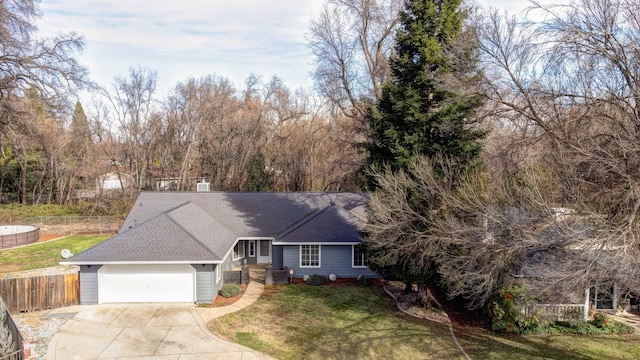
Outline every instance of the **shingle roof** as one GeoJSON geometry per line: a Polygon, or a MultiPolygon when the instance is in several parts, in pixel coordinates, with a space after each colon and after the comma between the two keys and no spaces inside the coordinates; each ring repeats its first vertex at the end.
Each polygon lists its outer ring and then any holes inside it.
{"type": "Polygon", "coordinates": [[[278,243],[345,243],[360,242],[360,237],[359,232],[360,224],[357,218],[346,210],[333,205],[325,208],[319,211],[312,216],[298,223],[292,228],[278,236],[275,240],[278,243]]]}
{"type": "Polygon", "coordinates": [[[359,241],[359,229],[364,219],[364,210],[367,198],[365,194],[353,193],[237,193],[215,192],[143,192],[139,196],[118,235],[63,262],[69,264],[80,264],[118,262],[221,262],[239,238],[274,238],[277,243],[339,243],[359,241]]]}

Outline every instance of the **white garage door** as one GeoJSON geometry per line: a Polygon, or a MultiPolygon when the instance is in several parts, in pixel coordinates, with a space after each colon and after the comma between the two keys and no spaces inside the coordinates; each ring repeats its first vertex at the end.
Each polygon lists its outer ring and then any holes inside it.
{"type": "Polygon", "coordinates": [[[191,265],[185,264],[177,265],[103,265],[98,272],[98,291],[99,303],[125,303],[148,302],[194,302],[194,284],[195,270],[191,265]]]}

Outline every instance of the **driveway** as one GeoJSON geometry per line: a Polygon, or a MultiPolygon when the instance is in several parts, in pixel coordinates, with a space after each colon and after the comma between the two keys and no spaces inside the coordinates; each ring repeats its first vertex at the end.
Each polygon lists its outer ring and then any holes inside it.
{"type": "Polygon", "coordinates": [[[233,343],[218,338],[207,329],[206,322],[208,318],[207,314],[191,304],[119,304],[115,305],[93,305],[68,307],[51,311],[61,316],[72,316],[51,339],[47,351],[47,360],[104,359],[133,359],[140,360],[151,359],[174,360],[205,359],[269,359],[266,355],[233,343]]]}

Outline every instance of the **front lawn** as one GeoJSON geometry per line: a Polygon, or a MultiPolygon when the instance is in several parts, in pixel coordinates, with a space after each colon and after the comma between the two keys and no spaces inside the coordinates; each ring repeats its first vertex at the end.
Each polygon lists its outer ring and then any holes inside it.
{"type": "Polygon", "coordinates": [[[58,263],[62,260],[60,251],[63,249],[69,249],[74,255],[104,241],[111,236],[101,236],[71,236],[58,240],[50,241],[13,249],[8,249],[0,250],[0,273],[29,270],[59,265],[58,263]]]}
{"type": "MultiPolygon", "coordinates": [[[[411,318],[399,312],[390,298],[378,287],[363,288],[354,286],[339,287],[325,286],[317,287],[302,285],[281,285],[265,290],[264,294],[252,307],[214,320],[209,326],[213,332],[241,344],[283,360],[290,359],[464,359],[453,343],[447,325],[411,318]]],[[[640,359],[640,335],[591,337],[564,335],[542,336],[501,336],[481,328],[466,326],[456,326],[456,332],[463,346],[472,359],[640,359]]]]}
{"type": "Polygon", "coordinates": [[[303,285],[280,285],[266,290],[262,297],[250,308],[214,320],[210,325],[212,331],[238,343],[266,353],[279,359],[413,359],[464,359],[449,336],[447,325],[425,322],[408,317],[397,311],[394,302],[377,287],[362,288],[354,286],[337,287],[329,286],[316,287],[303,285]]]}

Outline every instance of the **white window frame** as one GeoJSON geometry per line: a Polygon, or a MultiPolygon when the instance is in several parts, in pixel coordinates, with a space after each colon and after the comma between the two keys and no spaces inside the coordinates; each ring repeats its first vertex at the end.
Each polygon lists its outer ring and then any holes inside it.
{"type": "Polygon", "coordinates": [[[221,268],[222,264],[216,264],[216,283],[219,283],[222,277],[222,273],[221,268]]]}
{"type": "MultiPolygon", "coordinates": [[[[299,264],[300,268],[321,268],[321,245],[317,244],[305,244],[303,245],[299,245],[299,264]],[[318,250],[318,265],[303,265],[302,251],[303,247],[308,247],[306,246],[310,247],[315,246],[313,247],[317,246],[318,250]]],[[[308,253],[311,254],[311,252],[308,253]]],[[[311,258],[308,259],[311,260],[311,258]]]]}
{"type": "Polygon", "coordinates": [[[234,261],[237,260],[241,259],[245,257],[244,240],[239,240],[236,244],[233,249],[233,253],[232,257],[234,261]],[[236,248],[238,249],[237,254],[237,258],[236,255],[236,248]]]}
{"type": "Polygon", "coordinates": [[[368,268],[368,264],[367,266],[366,263],[368,262],[364,253],[360,249],[361,260],[362,264],[365,264],[365,265],[355,265],[356,247],[358,245],[352,245],[352,258],[351,256],[352,262],[352,268],[368,268]]]}
{"type": "Polygon", "coordinates": [[[248,256],[253,258],[254,257],[256,256],[256,240],[249,240],[248,243],[248,248],[249,248],[248,252],[248,256]]]}

